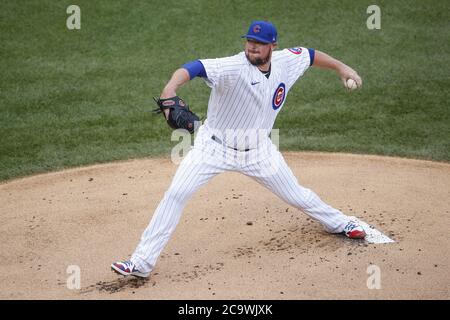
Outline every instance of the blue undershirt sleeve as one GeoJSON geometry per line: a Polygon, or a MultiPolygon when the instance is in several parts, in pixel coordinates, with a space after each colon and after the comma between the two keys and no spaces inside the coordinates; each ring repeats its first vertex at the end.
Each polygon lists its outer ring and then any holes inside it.
{"type": "Polygon", "coordinates": [[[311,48],[308,48],[309,53],[310,57],[310,66],[312,66],[314,62],[315,52],[315,50],[311,48]]]}
{"type": "Polygon", "coordinates": [[[202,77],[207,77],[206,71],[202,63],[198,60],[194,60],[187,63],[182,66],[184,68],[188,71],[191,80],[192,79],[197,76],[202,77]]]}

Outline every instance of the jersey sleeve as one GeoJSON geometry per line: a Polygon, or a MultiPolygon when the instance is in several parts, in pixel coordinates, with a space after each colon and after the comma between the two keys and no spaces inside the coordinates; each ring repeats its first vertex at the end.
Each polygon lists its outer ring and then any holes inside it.
{"type": "Polygon", "coordinates": [[[198,60],[194,60],[184,64],[182,67],[183,68],[187,70],[189,74],[189,76],[191,80],[196,77],[206,77],[206,72],[202,63],[198,60]]]}
{"type": "Polygon", "coordinates": [[[314,62],[314,49],[310,49],[302,47],[295,47],[282,50],[282,54],[286,63],[286,70],[287,70],[289,86],[292,86],[305,72],[314,62]]]}
{"type": "Polygon", "coordinates": [[[222,89],[223,90],[229,88],[237,79],[241,70],[242,63],[239,56],[234,56],[230,57],[221,58],[213,59],[200,59],[200,61],[203,65],[206,72],[206,76],[204,79],[207,85],[212,88],[222,89]]]}

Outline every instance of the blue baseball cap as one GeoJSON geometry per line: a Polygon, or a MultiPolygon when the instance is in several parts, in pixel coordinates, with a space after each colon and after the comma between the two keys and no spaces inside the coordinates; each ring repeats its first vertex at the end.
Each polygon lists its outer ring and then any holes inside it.
{"type": "Polygon", "coordinates": [[[242,38],[253,39],[266,44],[271,43],[275,43],[277,40],[277,31],[274,25],[267,21],[253,21],[250,26],[246,35],[243,35],[242,38]]]}

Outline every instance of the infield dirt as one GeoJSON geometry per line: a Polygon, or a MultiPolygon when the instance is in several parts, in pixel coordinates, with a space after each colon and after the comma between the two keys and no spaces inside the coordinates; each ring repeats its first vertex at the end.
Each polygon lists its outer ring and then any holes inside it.
{"type": "Polygon", "coordinates": [[[177,166],[167,158],[142,159],[74,169],[13,180],[0,184],[0,213],[2,220],[0,236],[0,299],[450,299],[450,237],[450,164],[385,157],[326,153],[305,153],[285,152],[285,158],[303,186],[310,188],[331,205],[372,225],[396,241],[392,244],[369,244],[326,233],[319,224],[284,202],[249,178],[237,173],[226,173],[218,176],[196,193],[187,205],[176,230],[149,279],[124,278],[110,271],[110,263],[129,257],[169,184],[177,166]],[[372,264],[380,268],[380,289],[369,289],[367,284],[372,264]],[[79,266],[81,289],[69,289],[67,283],[73,274],[70,266],[79,266]]]}

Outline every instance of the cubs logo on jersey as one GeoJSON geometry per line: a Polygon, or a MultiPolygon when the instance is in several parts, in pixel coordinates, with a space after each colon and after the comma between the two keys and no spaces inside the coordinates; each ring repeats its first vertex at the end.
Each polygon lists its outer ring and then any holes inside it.
{"type": "Polygon", "coordinates": [[[280,83],[280,84],[275,91],[272,101],[272,106],[274,110],[276,110],[280,108],[283,103],[285,99],[286,93],[285,85],[284,83],[280,83]]]}
{"type": "Polygon", "coordinates": [[[293,47],[295,48],[288,48],[289,51],[293,53],[298,55],[302,53],[302,49],[298,47],[293,47]]]}

